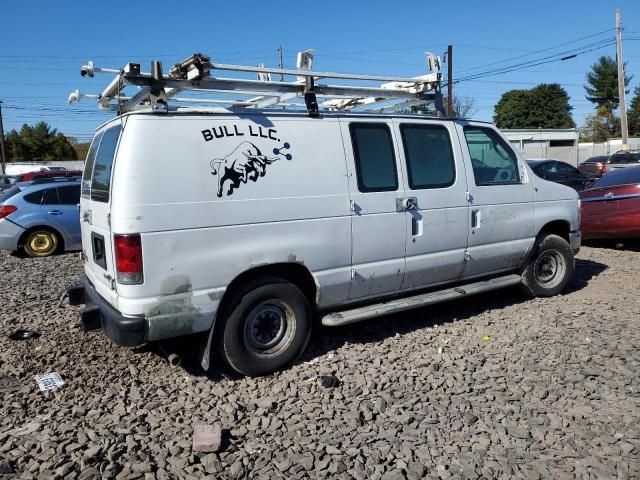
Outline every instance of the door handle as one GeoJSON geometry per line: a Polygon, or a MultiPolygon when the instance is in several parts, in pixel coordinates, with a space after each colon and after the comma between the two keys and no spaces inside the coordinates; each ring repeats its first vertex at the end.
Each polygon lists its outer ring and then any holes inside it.
{"type": "Polygon", "coordinates": [[[481,222],[481,211],[478,209],[474,209],[476,210],[472,210],[471,217],[471,227],[476,229],[480,228],[481,225],[480,220],[481,222]]]}
{"type": "Polygon", "coordinates": [[[62,215],[63,213],[62,211],[58,210],[54,210],[46,212],[51,215],[62,215]]]}

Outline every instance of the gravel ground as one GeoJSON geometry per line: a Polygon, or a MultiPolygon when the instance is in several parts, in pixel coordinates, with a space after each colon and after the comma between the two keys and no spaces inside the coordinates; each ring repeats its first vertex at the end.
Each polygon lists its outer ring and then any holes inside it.
{"type": "Polygon", "coordinates": [[[289,370],[259,379],[237,378],[218,370],[206,377],[194,369],[172,367],[153,348],[131,350],[115,346],[99,331],[82,334],[78,328],[77,307],[58,306],[59,293],[82,272],[77,253],[46,259],[22,259],[0,252],[0,472],[11,478],[331,478],[380,479],[455,478],[640,478],[640,303],[637,284],[640,256],[636,251],[584,247],[578,258],[576,275],[565,295],[531,300],[511,289],[347,327],[317,330],[303,359],[289,370]],[[222,424],[226,441],[220,453],[193,453],[191,446],[194,424],[222,424]],[[34,374],[58,371],[67,383],[59,391],[43,393],[36,388],[34,374]],[[17,328],[37,329],[43,336],[29,341],[11,341],[6,336],[17,328]],[[321,375],[336,375],[338,386],[322,386],[321,375]]]}

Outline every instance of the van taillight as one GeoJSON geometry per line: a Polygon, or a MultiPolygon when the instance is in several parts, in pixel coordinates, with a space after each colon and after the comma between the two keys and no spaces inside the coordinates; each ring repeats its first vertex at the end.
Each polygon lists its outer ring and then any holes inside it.
{"type": "Polygon", "coordinates": [[[114,235],[114,245],[117,282],[123,284],[143,284],[143,265],[141,239],[140,234],[133,234],[131,235],[114,235]]]}
{"type": "Polygon", "coordinates": [[[0,205],[0,219],[4,218],[18,210],[17,207],[12,205],[0,205]]]}

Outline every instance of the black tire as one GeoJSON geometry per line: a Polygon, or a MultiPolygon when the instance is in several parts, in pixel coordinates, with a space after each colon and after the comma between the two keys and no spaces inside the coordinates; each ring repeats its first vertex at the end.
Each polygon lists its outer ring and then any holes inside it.
{"type": "Polygon", "coordinates": [[[50,228],[43,227],[39,227],[28,231],[25,234],[22,241],[24,253],[30,257],[45,257],[50,256],[58,252],[62,245],[62,240],[59,234],[50,228]]]}
{"type": "Polygon", "coordinates": [[[529,262],[522,273],[522,282],[525,292],[534,297],[547,297],[555,295],[563,291],[573,276],[575,269],[575,259],[569,243],[560,236],[549,234],[540,238],[535,247],[533,255],[529,258],[529,262]]]}
{"type": "Polygon", "coordinates": [[[249,376],[258,376],[271,373],[290,365],[303,353],[311,334],[312,312],[307,298],[297,286],[281,278],[275,277],[263,277],[252,282],[237,292],[219,315],[215,329],[216,349],[218,353],[227,364],[238,373],[249,376]]]}

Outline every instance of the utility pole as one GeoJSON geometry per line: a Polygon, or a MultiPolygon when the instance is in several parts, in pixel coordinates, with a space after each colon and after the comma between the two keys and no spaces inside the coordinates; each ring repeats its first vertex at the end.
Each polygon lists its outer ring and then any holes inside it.
{"type": "Polygon", "coordinates": [[[2,118],[2,101],[0,101],[0,171],[3,176],[6,171],[6,158],[5,153],[4,134],[2,118]]]}
{"type": "MultiPolygon", "coordinates": [[[[281,44],[278,49],[279,59],[279,68],[282,69],[284,68],[283,61],[283,50],[281,44]]],[[[281,74],[280,77],[280,81],[283,82],[284,82],[284,74],[281,74]]]]}
{"type": "Polygon", "coordinates": [[[447,86],[447,116],[453,116],[453,110],[452,87],[453,74],[452,61],[453,49],[452,45],[448,45],[447,56],[448,81],[447,86]]]}
{"type": "Polygon", "coordinates": [[[626,110],[625,97],[624,64],[622,54],[622,30],[621,13],[620,9],[616,9],[616,33],[617,55],[618,88],[619,90],[619,102],[622,136],[622,150],[628,150],[628,130],[626,110]]]}

